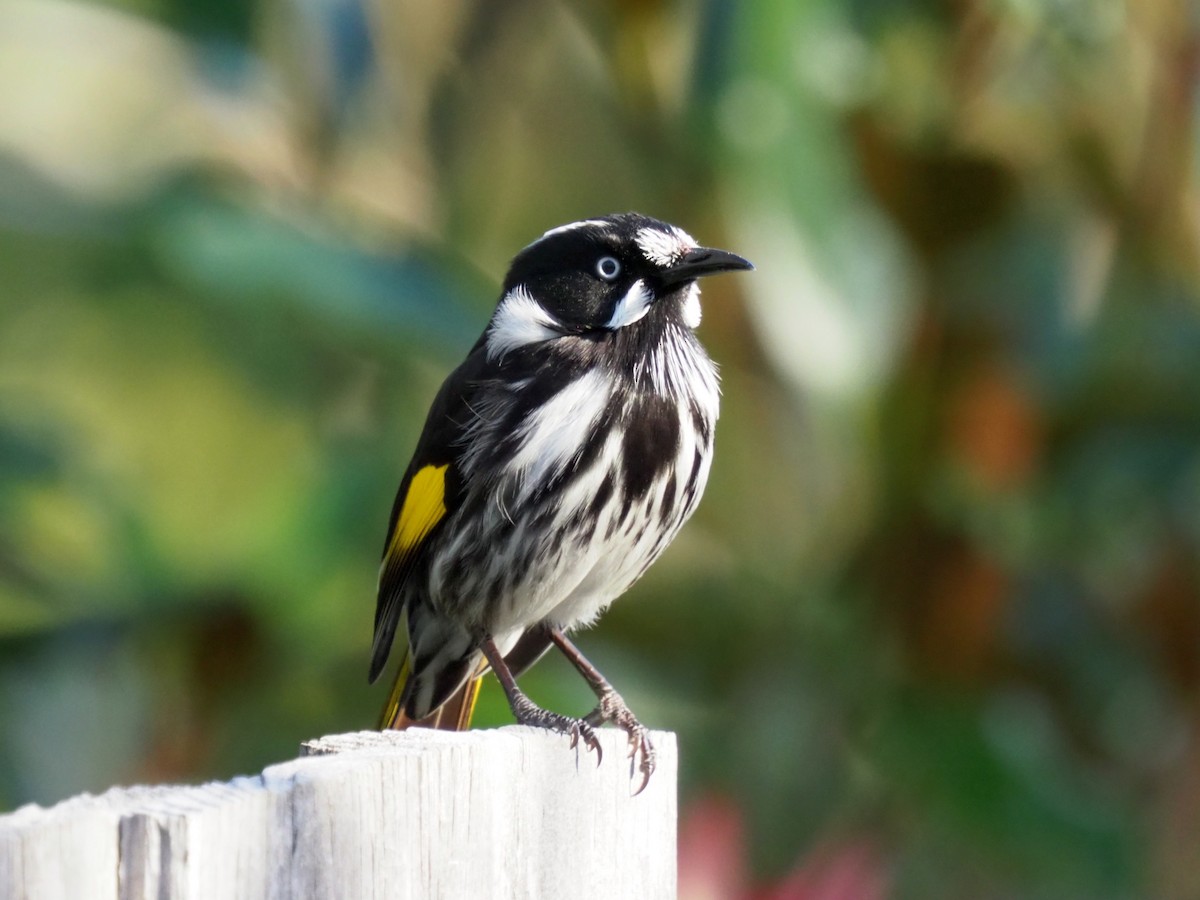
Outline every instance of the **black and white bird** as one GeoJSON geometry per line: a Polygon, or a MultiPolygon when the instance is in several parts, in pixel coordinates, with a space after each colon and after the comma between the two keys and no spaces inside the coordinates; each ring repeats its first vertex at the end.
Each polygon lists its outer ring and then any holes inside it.
{"type": "Polygon", "coordinates": [[[495,671],[518,722],[558,730],[600,752],[592,728],[609,721],[626,730],[645,785],[655,764],[649,735],[605,678],[581,655],[566,633],[590,624],[656,560],[696,509],[709,473],[719,398],[718,373],[693,332],[702,319],[697,278],[753,266],[733,253],[703,247],[678,227],[632,212],[581,221],[552,229],[520,252],[511,263],[497,308],[466,360],[449,375],[436,396],[393,506],[379,577],[370,680],[376,680],[385,666],[399,624],[405,623],[407,648],[380,727],[467,728],[483,674],[495,671]],[[517,686],[515,679],[555,644],[593,688],[600,702],[593,712],[580,720],[538,708],[517,686]]]}

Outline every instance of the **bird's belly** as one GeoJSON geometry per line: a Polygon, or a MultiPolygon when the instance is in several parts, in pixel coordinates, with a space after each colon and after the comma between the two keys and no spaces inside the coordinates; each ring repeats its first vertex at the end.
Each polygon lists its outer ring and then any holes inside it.
{"type": "MultiPolygon", "coordinates": [[[[708,475],[718,400],[715,378],[705,356],[690,362],[702,391],[633,392],[616,398],[604,377],[587,375],[587,392],[560,392],[526,419],[517,432],[521,439],[507,466],[487,468],[488,476],[472,483],[470,495],[447,525],[446,537],[429,570],[427,594],[433,605],[471,632],[495,635],[522,631],[542,621],[564,628],[589,623],[639,578],[668,545],[697,506],[708,475]]],[[[657,368],[686,367],[678,360],[657,368]]]]}
{"type": "Polygon", "coordinates": [[[510,561],[507,587],[483,613],[492,633],[526,628],[543,621],[564,629],[590,624],[618,597],[631,587],[673,540],[698,503],[708,475],[712,445],[690,432],[640,496],[623,496],[620,465],[599,465],[581,475],[554,500],[553,524],[536,527],[537,515],[513,529],[506,548],[497,555],[510,561]],[[605,482],[617,485],[610,500],[602,503],[605,482]]]}

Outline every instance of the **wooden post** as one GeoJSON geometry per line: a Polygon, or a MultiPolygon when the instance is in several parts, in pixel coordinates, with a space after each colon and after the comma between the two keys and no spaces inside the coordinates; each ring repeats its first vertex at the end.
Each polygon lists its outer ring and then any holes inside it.
{"type": "Polygon", "coordinates": [[[499,730],[370,732],[333,736],[304,744],[300,759],[267,768],[262,775],[193,787],[135,787],[73,798],[48,809],[30,806],[0,817],[0,898],[7,900],[319,900],[459,898],[625,898],[664,900],[676,896],[676,748],[673,734],[654,733],[659,765],[645,792],[633,798],[624,732],[600,730],[604,762],[597,768],[594,753],[570,750],[566,737],[515,725],[499,730]]]}

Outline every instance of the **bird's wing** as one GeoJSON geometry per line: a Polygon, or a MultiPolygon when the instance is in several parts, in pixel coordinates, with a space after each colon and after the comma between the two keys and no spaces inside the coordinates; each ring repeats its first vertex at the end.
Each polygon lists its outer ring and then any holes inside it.
{"type": "Polygon", "coordinates": [[[403,610],[405,584],[426,559],[437,542],[446,522],[462,502],[465,491],[458,463],[463,432],[471,419],[471,395],[487,364],[482,348],[478,344],[465,361],[446,379],[432,405],[412,459],[401,482],[393,505],[380,568],[370,679],[375,681],[386,663],[403,610]]]}

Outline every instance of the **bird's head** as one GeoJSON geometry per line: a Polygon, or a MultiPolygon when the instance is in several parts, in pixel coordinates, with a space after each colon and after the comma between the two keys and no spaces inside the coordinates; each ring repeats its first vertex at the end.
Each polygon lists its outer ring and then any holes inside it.
{"type": "Polygon", "coordinates": [[[486,333],[488,355],[495,358],[518,348],[567,335],[601,335],[637,325],[655,307],[693,329],[701,320],[696,279],[713,273],[754,268],[747,260],[726,251],[701,247],[682,229],[634,212],[580,221],[552,229],[522,250],[513,260],[504,284],[503,294],[486,333]]]}

